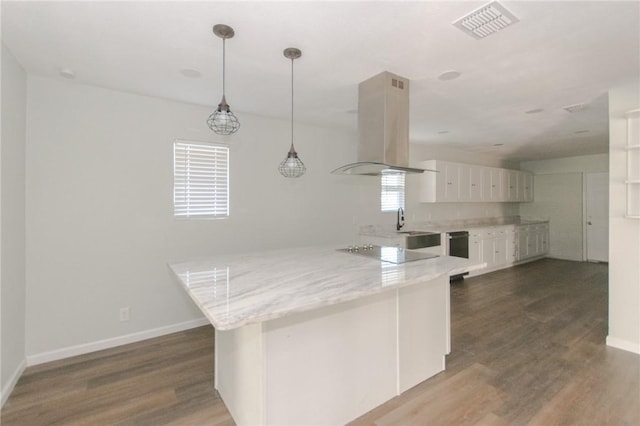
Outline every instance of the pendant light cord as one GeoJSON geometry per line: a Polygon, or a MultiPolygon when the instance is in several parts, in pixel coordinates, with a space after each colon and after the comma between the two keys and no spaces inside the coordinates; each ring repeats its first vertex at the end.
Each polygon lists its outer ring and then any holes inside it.
{"type": "Polygon", "coordinates": [[[295,59],[291,58],[291,147],[293,147],[293,136],[294,104],[294,73],[293,75],[294,69],[293,64],[294,60],[295,59]]]}
{"type": "Polygon", "coordinates": [[[224,37],[223,39],[223,81],[223,99],[225,96],[225,66],[226,62],[225,47],[225,43],[226,41],[224,37]]]}

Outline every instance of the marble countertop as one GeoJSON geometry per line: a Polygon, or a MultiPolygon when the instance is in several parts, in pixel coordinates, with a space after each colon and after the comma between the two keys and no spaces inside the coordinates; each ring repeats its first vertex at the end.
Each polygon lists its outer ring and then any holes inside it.
{"type": "Polygon", "coordinates": [[[221,256],[170,264],[169,266],[192,299],[218,330],[229,330],[251,323],[266,321],[293,313],[311,310],[406,286],[422,283],[444,275],[453,275],[481,268],[484,264],[461,258],[445,256],[399,264],[385,262],[362,256],[336,251],[337,246],[274,250],[221,256]]]}
{"type": "MultiPolygon", "coordinates": [[[[537,218],[523,218],[516,216],[511,217],[491,218],[466,219],[437,222],[418,222],[405,226],[401,231],[420,231],[440,233],[458,231],[464,231],[476,228],[494,227],[510,225],[523,225],[549,223],[549,219],[537,218]]],[[[360,230],[360,235],[366,235],[387,238],[400,238],[404,236],[395,230],[395,225],[381,226],[370,225],[368,226],[362,226],[360,230]]]]}

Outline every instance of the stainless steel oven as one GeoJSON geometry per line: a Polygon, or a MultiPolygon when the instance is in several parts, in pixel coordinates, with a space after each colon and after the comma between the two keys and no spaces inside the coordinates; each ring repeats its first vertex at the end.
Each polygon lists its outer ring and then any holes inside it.
{"type": "MultiPolygon", "coordinates": [[[[456,231],[447,233],[448,239],[448,252],[449,256],[459,257],[464,258],[469,258],[469,231],[456,231]]],[[[468,275],[468,272],[463,274],[454,275],[450,277],[450,281],[455,281],[459,280],[464,279],[464,275],[468,275]]]]}

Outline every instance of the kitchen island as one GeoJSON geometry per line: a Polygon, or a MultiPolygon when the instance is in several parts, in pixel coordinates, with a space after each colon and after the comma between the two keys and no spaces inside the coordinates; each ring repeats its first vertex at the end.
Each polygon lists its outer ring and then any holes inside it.
{"type": "Polygon", "coordinates": [[[228,255],[172,264],[171,268],[189,295],[215,327],[215,361],[214,384],[238,425],[277,424],[344,424],[443,370],[445,355],[449,350],[449,276],[483,266],[468,260],[446,256],[398,264],[337,251],[335,247],[308,247],[228,255]]]}

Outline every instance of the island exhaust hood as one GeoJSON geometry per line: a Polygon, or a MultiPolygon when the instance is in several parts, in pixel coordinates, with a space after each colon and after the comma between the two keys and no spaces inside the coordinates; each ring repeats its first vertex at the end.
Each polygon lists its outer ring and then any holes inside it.
{"type": "Polygon", "coordinates": [[[358,162],[345,165],[330,172],[335,174],[368,175],[377,176],[387,173],[397,172],[412,173],[421,173],[426,170],[408,167],[409,159],[409,80],[385,71],[359,84],[358,110],[358,162]]]}

